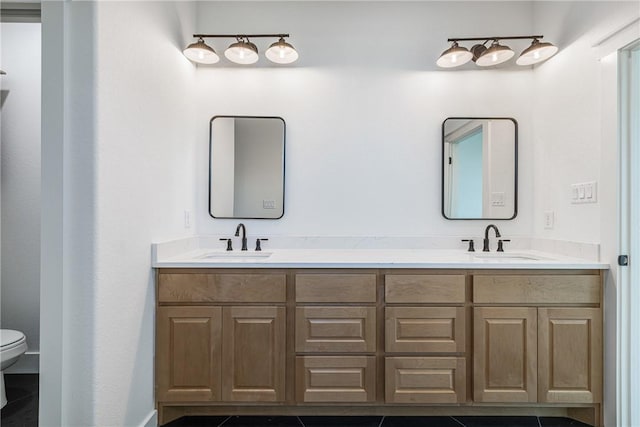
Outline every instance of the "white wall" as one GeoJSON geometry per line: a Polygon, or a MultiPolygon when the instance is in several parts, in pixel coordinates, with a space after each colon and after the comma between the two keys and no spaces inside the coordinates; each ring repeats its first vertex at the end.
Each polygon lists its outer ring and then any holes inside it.
{"type": "Polygon", "coordinates": [[[43,261],[43,285],[43,339],[47,339],[47,351],[41,354],[40,425],[99,426],[135,426],[154,421],[154,283],[150,260],[150,242],[190,235],[183,227],[183,210],[193,210],[194,120],[194,66],[180,53],[193,32],[195,15],[193,3],[153,2],[50,2],[43,6],[43,35],[50,50],[45,53],[46,97],[43,116],[45,135],[53,147],[43,162],[43,180],[54,197],[42,201],[53,210],[56,221],[43,217],[43,251],[53,248],[55,262],[43,261]]]}
{"type": "MultiPolygon", "coordinates": [[[[300,62],[288,67],[270,66],[263,57],[256,66],[241,68],[222,61],[216,66],[198,68],[198,157],[206,160],[208,147],[207,122],[213,115],[282,115],[287,125],[285,214],[281,220],[247,221],[249,235],[480,235],[483,224],[477,221],[446,221],[441,214],[441,123],[449,116],[506,116],[516,118],[520,124],[520,213],[515,221],[497,221],[505,235],[530,235],[532,228],[532,193],[521,189],[532,189],[531,102],[533,94],[531,69],[445,71],[435,70],[435,60],[448,45],[446,39],[457,35],[529,33],[532,23],[530,2],[199,2],[197,31],[202,32],[290,32],[292,44],[300,51],[300,62]]],[[[207,162],[198,162],[197,229],[199,234],[231,234],[237,221],[209,218],[207,211],[207,162]]],[[[212,40],[213,45],[221,54],[230,40],[212,40]]],[[[271,40],[254,40],[263,51],[271,40]]]]}
{"type": "Polygon", "coordinates": [[[640,14],[637,1],[627,2],[539,2],[534,5],[535,31],[543,34],[560,47],[560,52],[551,60],[536,68],[534,72],[534,126],[533,139],[537,148],[535,162],[534,234],[539,237],[601,243],[601,261],[610,263],[612,267],[606,274],[605,293],[605,400],[604,404],[605,426],[616,426],[616,305],[618,286],[615,279],[618,244],[616,229],[618,219],[616,194],[618,173],[617,118],[617,61],[615,50],[624,46],[612,46],[611,54],[605,55],[599,47],[600,42],[637,19],[640,14]],[[598,180],[598,204],[570,205],[570,184],[598,180]],[[543,226],[544,211],[555,211],[555,228],[546,231],[543,226]]]}
{"type": "Polygon", "coordinates": [[[27,336],[28,352],[8,372],[38,372],[40,297],[40,109],[41,102],[40,79],[41,52],[40,45],[41,30],[39,23],[1,23],[0,27],[1,35],[1,68],[8,73],[1,77],[0,101],[2,105],[1,149],[2,159],[1,171],[2,219],[2,256],[1,283],[2,305],[0,310],[2,328],[22,331],[27,336]]]}

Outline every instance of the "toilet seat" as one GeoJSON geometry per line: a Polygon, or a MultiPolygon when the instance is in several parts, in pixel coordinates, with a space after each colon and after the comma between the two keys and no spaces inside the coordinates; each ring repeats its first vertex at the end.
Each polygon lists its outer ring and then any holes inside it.
{"type": "Polygon", "coordinates": [[[0,350],[3,351],[11,349],[17,347],[21,345],[26,341],[26,337],[22,332],[13,330],[3,329],[0,332],[0,350]]]}

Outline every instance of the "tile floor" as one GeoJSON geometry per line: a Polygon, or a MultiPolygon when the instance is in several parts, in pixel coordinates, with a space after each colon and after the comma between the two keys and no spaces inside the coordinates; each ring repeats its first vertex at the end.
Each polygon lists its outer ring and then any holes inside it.
{"type": "Polygon", "coordinates": [[[1,411],[1,418],[0,423],[2,427],[38,427],[38,398],[39,374],[5,374],[5,387],[8,403],[1,411]]]}
{"type": "Polygon", "coordinates": [[[445,417],[440,416],[430,417],[382,417],[378,416],[364,417],[316,417],[312,416],[290,417],[233,416],[229,417],[219,416],[191,416],[181,418],[164,425],[164,427],[589,427],[588,425],[568,418],[552,417],[477,417],[467,416],[445,417]]]}

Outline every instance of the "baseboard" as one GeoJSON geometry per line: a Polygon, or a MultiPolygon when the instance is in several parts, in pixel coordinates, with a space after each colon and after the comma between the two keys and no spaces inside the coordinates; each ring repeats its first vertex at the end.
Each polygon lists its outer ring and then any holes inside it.
{"type": "Polygon", "coordinates": [[[8,374],[39,374],[39,352],[27,352],[21,356],[15,364],[3,371],[8,374]]]}
{"type": "Polygon", "coordinates": [[[140,425],[140,427],[158,427],[158,423],[157,410],[154,409],[154,410],[150,412],[148,416],[145,419],[140,425]]]}

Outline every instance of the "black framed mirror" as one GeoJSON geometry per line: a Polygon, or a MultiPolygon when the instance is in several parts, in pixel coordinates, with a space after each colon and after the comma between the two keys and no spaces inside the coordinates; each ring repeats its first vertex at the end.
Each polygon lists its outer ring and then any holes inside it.
{"type": "Polygon", "coordinates": [[[214,218],[259,219],[280,219],[284,214],[285,131],[286,127],[284,119],[280,117],[243,116],[214,116],[210,122],[209,167],[209,214],[214,218]]]}
{"type": "Polygon", "coordinates": [[[513,220],[517,214],[518,136],[518,124],[514,118],[487,117],[449,117],[442,123],[442,214],[448,220],[513,220]]]}

